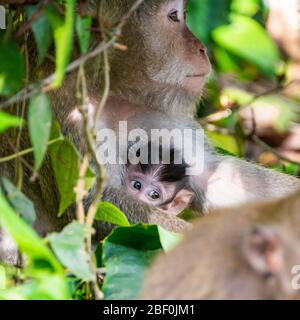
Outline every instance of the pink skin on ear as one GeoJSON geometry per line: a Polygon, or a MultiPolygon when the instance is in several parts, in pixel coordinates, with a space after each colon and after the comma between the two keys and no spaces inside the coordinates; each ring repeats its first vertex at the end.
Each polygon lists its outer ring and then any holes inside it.
{"type": "Polygon", "coordinates": [[[266,274],[278,274],[283,267],[283,260],[284,262],[281,240],[277,233],[270,227],[266,226],[255,226],[245,238],[244,249],[246,259],[252,268],[257,272],[263,275],[266,274]]]}
{"type": "Polygon", "coordinates": [[[165,212],[176,215],[180,214],[183,210],[187,208],[190,204],[194,195],[192,192],[184,189],[182,189],[176,194],[172,202],[168,204],[166,209],[163,211],[167,211],[165,212]]]}

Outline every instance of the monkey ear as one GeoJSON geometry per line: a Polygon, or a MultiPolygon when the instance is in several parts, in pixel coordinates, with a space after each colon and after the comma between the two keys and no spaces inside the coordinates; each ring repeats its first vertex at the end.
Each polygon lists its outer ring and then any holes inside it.
{"type": "Polygon", "coordinates": [[[187,208],[191,202],[194,195],[194,193],[188,190],[183,189],[178,192],[177,193],[172,201],[168,204],[167,203],[166,210],[167,212],[172,214],[177,215],[187,208]]]}
{"type": "Polygon", "coordinates": [[[254,270],[264,276],[277,274],[281,270],[283,266],[283,259],[282,241],[275,230],[268,226],[254,226],[246,236],[244,244],[244,252],[246,256],[247,261],[254,270]]]}

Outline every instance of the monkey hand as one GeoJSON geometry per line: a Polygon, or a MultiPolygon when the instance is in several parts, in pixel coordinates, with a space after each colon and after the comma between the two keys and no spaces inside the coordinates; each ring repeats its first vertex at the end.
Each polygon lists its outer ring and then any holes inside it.
{"type": "Polygon", "coordinates": [[[175,215],[166,213],[166,212],[161,210],[157,208],[153,208],[151,212],[151,215],[149,215],[149,219],[148,223],[151,224],[155,224],[159,225],[165,229],[172,232],[180,233],[184,233],[191,230],[192,228],[192,224],[180,218],[175,215]]]}

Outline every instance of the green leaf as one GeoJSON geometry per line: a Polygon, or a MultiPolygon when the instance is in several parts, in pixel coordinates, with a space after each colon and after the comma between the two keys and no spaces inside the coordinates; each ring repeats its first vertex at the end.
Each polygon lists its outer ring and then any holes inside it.
{"type": "MultiPolygon", "coordinates": [[[[41,15],[37,20],[33,21],[32,25],[32,29],[35,39],[37,45],[38,53],[38,65],[40,65],[43,61],[51,45],[53,39],[52,38],[52,30],[46,15],[41,15]]],[[[25,9],[29,18],[31,18],[33,14],[37,11],[38,6],[25,6],[25,9]]]]}
{"type": "Polygon", "coordinates": [[[237,15],[232,15],[231,17],[232,23],[227,26],[222,26],[216,29],[212,33],[212,37],[217,44],[235,55],[255,65],[267,76],[274,77],[276,70],[276,66],[280,58],[279,52],[275,44],[261,25],[257,22],[249,17],[237,15]]]}
{"type": "Polygon", "coordinates": [[[35,221],[36,217],[36,215],[34,207],[32,202],[21,192],[7,179],[3,177],[2,180],[2,185],[3,187],[8,200],[12,206],[22,217],[29,225],[33,225],[35,221]]]}
{"type": "Polygon", "coordinates": [[[164,252],[168,252],[171,250],[181,242],[183,238],[183,235],[168,231],[163,228],[159,226],[157,226],[160,240],[164,252]]]}
{"type": "Polygon", "coordinates": [[[19,286],[8,289],[1,291],[0,289],[0,299],[11,300],[65,300],[70,299],[70,295],[67,284],[66,279],[64,275],[47,273],[43,272],[45,273],[40,273],[33,279],[29,282],[19,286]]]}
{"type": "Polygon", "coordinates": [[[223,89],[221,93],[221,96],[227,99],[228,99],[229,102],[233,104],[236,103],[241,106],[250,104],[253,101],[254,95],[246,91],[239,88],[233,87],[228,86],[223,89]]]}
{"type": "Polygon", "coordinates": [[[50,139],[53,140],[60,138],[62,138],[63,140],[63,138],[60,127],[59,123],[55,120],[52,123],[52,125],[50,135],[50,139]]]}
{"type": "Polygon", "coordinates": [[[34,166],[37,171],[39,169],[42,163],[47,150],[47,145],[50,134],[52,118],[50,103],[48,97],[43,93],[39,93],[30,99],[28,116],[30,139],[34,150],[35,164],[34,166]]]}
{"type": "Polygon", "coordinates": [[[75,12],[75,8],[76,0],[66,0],[65,3],[66,8],[65,15],[65,20],[51,7],[46,8],[46,14],[54,33],[54,37],[56,52],[56,68],[55,79],[52,84],[52,88],[57,88],[61,86],[64,78],[66,66],[68,65],[70,56],[72,51],[73,43],[73,31],[75,12]]]}
{"type": "Polygon", "coordinates": [[[231,6],[233,11],[244,15],[253,16],[258,12],[260,8],[261,0],[242,0],[244,1],[237,0],[233,0],[231,6]]]}
{"type": "Polygon", "coordinates": [[[80,49],[82,54],[86,54],[88,52],[90,39],[90,33],[89,29],[91,28],[92,22],[92,18],[90,17],[81,18],[81,16],[79,15],[77,15],[76,22],[76,31],[78,36],[80,49]]]}
{"type": "Polygon", "coordinates": [[[104,248],[103,259],[106,269],[106,275],[102,289],[106,300],[121,299],[133,299],[137,297],[141,291],[146,272],[150,266],[154,258],[160,251],[161,247],[156,226],[145,226],[139,225],[132,227],[123,227],[115,229],[112,234],[104,242],[104,248]]]}
{"type": "Polygon", "coordinates": [[[0,133],[5,131],[6,130],[11,127],[18,127],[22,125],[23,121],[22,119],[12,115],[2,112],[0,112],[0,133]]]}
{"type": "Polygon", "coordinates": [[[95,220],[99,220],[103,221],[120,226],[130,226],[130,225],[127,218],[124,213],[117,208],[117,207],[112,204],[108,202],[100,202],[97,211],[95,218],[95,220]]]}
{"type": "Polygon", "coordinates": [[[231,0],[200,0],[189,0],[187,3],[187,24],[192,32],[201,40],[207,45],[209,44],[211,31],[218,26],[228,23],[228,15],[230,10],[230,6],[231,0]]]}
{"type": "Polygon", "coordinates": [[[283,165],[282,172],[283,172],[290,175],[297,176],[300,168],[300,165],[295,164],[291,163],[287,163],[283,165]]]}
{"type": "Polygon", "coordinates": [[[115,228],[111,235],[104,240],[103,247],[103,262],[106,268],[106,275],[103,286],[103,290],[105,299],[134,299],[138,297],[142,287],[146,272],[152,263],[157,254],[162,251],[162,247],[168,251],[173,247],[181,240],[181,236],[167,231],[158,226],[138,224],[139,225],[128,227],[121,227],[115,228]]]}
{"type": "Polygon", "coordinates": [[[62,267],[49,249],[39,237],[34,230],[23,221],[13,210],[8,204],[3,195],[0,192],[0,224],[12,237],[16,241],[18,245],[20,250],[25,253],[31,262],[43,260],[49,264],[56,272],[63,272],[62,267]]]}
{"type": "Polygon", "coordinates": [[[60,205],[58,215],[62,215],[67,208],[75,201],[75,194],[74,189],[76,185],[79,175],[79,169],[78,165],[79,159],[77,152],[71,143],[66,139],[62,141],[50,146],[49,149],[52,165],[54,171],[54,175],[57,183],[60,195],[60,205]]]}
{"type": "Polygon", "coordinates": [[[220,148],[227,151],[232,154],[235,155],[239,155],[239,149],[235,137],[233,137],[229,135],[222,134],[217,132],[207,132],[207,135],[208,137],[216,148],[220,148]]]}
{"type": "Polygon", "coordinates": [[[84,240],[88,233],[87,229],[84,225],[74,221],[63,229],[61,233],[52,233],[47,237],[56,255],[64,266],[68,268],[71,272],[79,278],[86,281],[93,281],[94,277],[89,268],[88,260],[88,256],[84,248],[84,240]]]}
{"type": "Polygon", "coordinates": [[[11,41],[5,42],[0,38],[0,95],[8,96],[15,93],[22,87],[25,74],[24,62],[21,54],[17,45],[11,41]]]}
{"type": "Polygon", "coordinates": [[[107,237],[105,241],[114,242],[112,243],[120,244],[127,247],[133,248],[140,251],[149,251],[157,250],[162,248],[159,235],[158,229],[156,225],[150,225],[138,224],[133,226],[127,227],[119,227],[115,228],[111,234],[107,237]]]}

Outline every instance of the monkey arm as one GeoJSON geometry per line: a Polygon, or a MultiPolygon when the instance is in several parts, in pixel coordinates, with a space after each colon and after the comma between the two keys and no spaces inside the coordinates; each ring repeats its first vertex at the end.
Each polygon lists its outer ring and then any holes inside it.
{"type": "Polygon", "coordinates": [[[279,198],[295,190],[300,187],[300,180],[292,176],[285,174],[236,158],[230,157],[218,156],[217,162],[214,164],[214,168],[212,169],[206,182],[205,199],[208,208],[221,207],[228,207],[250,202],[255,202],[261,199],[274,199],[279,198]]]}

